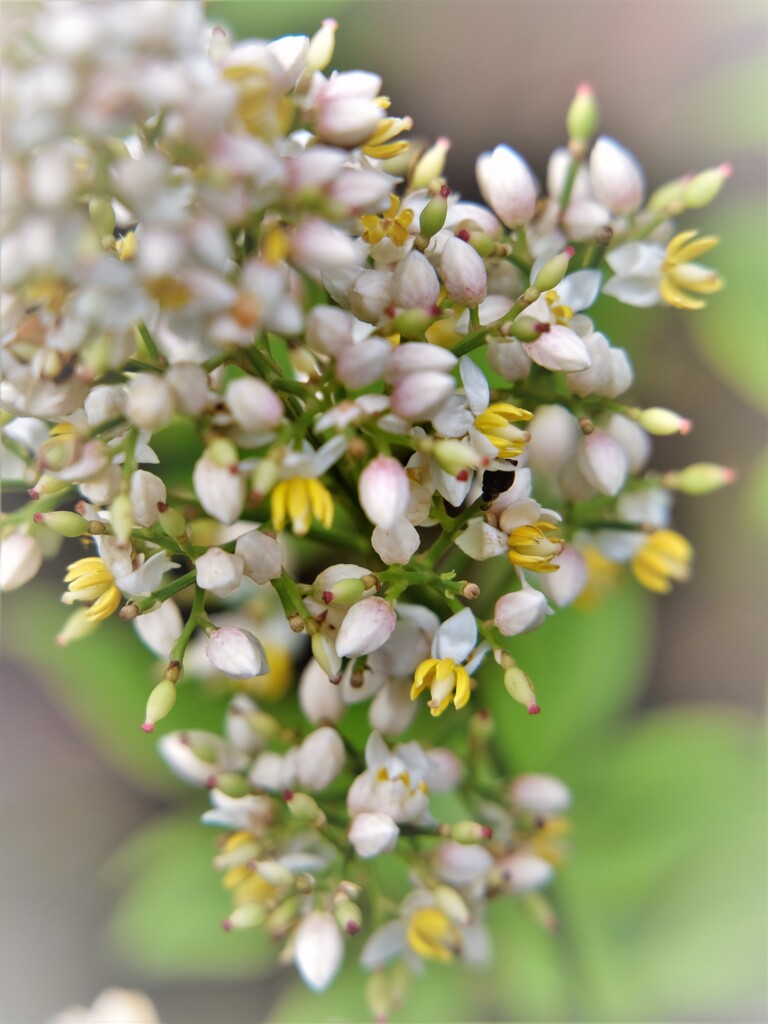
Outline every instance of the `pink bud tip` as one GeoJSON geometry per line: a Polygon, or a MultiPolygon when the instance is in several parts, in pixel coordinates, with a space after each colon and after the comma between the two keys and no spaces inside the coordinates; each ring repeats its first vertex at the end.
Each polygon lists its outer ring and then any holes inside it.
{"type": "Polygon", "coordinates": [[[484,825],[482,828],[482,835],[484,839],[491,839],[493,835],[493,831],[490,826],[484,825]]]}
{"type": "Polygon", "coordinates": [[[679,433],[684,436],[690,432],[693,427],[693,421],[686,419],[682,421],[679,429],[679,433]]]}
{"type": "Polygon", "coordinates": [[[212,789],[216,787],[216,778],[213,774],[207,778],[205,785],[208,789],[212,789]]]}
{"type": "Polygon", "coordinates": [[[733,165],[728,162],[721,164],[718,168],[723,177],[728,178],[733,174],[733,165]]]}
{"type": "Polygon", "coordinates": [[[152,733],[154,730],[154,723],[146,721],[141,725],[141,729],[146,733],[152,733]]]}
{"type": "Polygon", "coordinates": [[[327,28],[333,29],[334,30],[338,29],[338,23],[334,18],[328,18],[323,20],[322,25],[327,28]]]}
{"type": "Polygon", "coordinates": [[[283,798],[286,802],[290,802],[294,796],[294,792],[287,788],[283,792],[283,798]]]}
{"type": "Polygon", "coordinates": [[[449,149],[452,143],[449,137],[441,136],[436,139],[436,144],[442,148],[449,149]]]}
{"type": "Polygon", "coordinates": [[[731,484],[735,482],[738,477],[738,473],[736,469],[731,467],[723,467],[723,477],[726,483],[731,484]]]}
{"type": "Polygon", "coordinates": [[[451,193],[451,189],[446,185],[442,185],[440,189],[440,196],[445,199],[449,197],[451,193]]]}
{"type": "Polygon", "coordinates": [[[574,247],[568,245],[563,251],[564,255],[568,256],[570,259],[574,256],[576,251],[574,247]]]}
{"type": "Polygon", "coordinates": [[[528,711],[529,715],[534,715],[540,713],[541,709],[536,703],[531,703],[528,707],[528,711]]]}
{"type": "Polygon", "coordinates": [[[40,496],[39,492],[35,488],[31,488],[26,492],[31,500],[38,500],[40,496]]]}
{"type": "Polygon", "coordinates": [[[232,930],[232,924],[230,919],[225,919],[221,921],[221,926],[224,931],[228,932],[232,930]]]}
{"type": "Polygon", "coordinates": [[[465,229],[461,229],[457,234],[458,238],[466,242],[468,242],[470,238],[469,232],[465,229]]]}
{"type": "Polygon", "coordinates": [[[576,91],[576,95],[582,97],[591,97],[594,93],[593,88],[589,82],[583,82],[578,85],[576,91]]]}
{"type": "Polygon", "coordinates": [[[322,595],[322,599],[326,604],[330,604],[333,600],[333,595],[331,591],[324,591],[322,595]]]}
{"type": "Polygon", "coordinates": [[[360,925],[356,922],[351,920],[346,923],[345,927],[345,931],[348,935],[353,936],[359,933],[360,929],[360,925]]]}
{"type": "Polygon", "coordinates": [[[43,523],[43,514],[40,512],[35,512],[33,516],[33,521],[37,524],[43,523]]]}

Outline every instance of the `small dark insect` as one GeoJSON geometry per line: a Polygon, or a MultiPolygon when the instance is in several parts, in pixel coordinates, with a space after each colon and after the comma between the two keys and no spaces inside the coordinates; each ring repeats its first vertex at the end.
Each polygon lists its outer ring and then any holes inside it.
{"type": "MultiPolygon", "coordinates": [[[[482,498],[483,502],[490,504],[502,493],[508,489],[513,483],[515,478],[515,468],[500,470],[486,470],[483,475],[482,482],[482,498]]],[[[517,467],[517,460],[508,460],[509,467],[517,467]]]]}

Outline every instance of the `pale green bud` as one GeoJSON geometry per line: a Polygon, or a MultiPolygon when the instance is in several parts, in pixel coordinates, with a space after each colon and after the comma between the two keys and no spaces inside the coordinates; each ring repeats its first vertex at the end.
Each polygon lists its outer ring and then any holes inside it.
{"type": "Polygon", "coordinates": [[[239,464],[239,457],[237,448],[231,440],[220,436],[210,443],[206,450],[209,459],[217,465],[223,468],[227,468],[239,464]]]}
{"type": "Polygon", "coordinates": [[[599,110],[592,87],[587,83],[582,83],[578,87],[566,115],[566,126],[569,139],[581,142],[587,142],[596,132],[599,114],[599,110]]]}
{"type": "Polygon", "coordinates": [[[447,826],[447,831],[451,838],[462,844],[471,844],[492,838],[492,830],[490,827],[471,820],[464,820],[447,826]]]}
{"type": "Polygon", "coordinates": [[[285,866],[278,861],[274,860],[259,861],[256,865],[256,870],[260,876],[272,885],[276,887],[281,887],[292,886],[294,881],[294,874],[285,866]]]}
{"type": "Polygon", "coordinates": [[[175,704],[177,695],[175,686],[169,679],[163,679],[152,691],[147,702],[145,717],[145,722],[141,725],[142,730],[148,733],[154,731],[154,725],[160,720],[167,716],[175,704]]]}
{"type": "Polygon", "coordinates": [[[441,137],[436,140],[433,146],[429,148],[420,156],[413,169],[410,179],[410,185],[412,189],[428,188],[434,181],[442,176],[445,169],[446,157],[451,145],[450,139],[441,137]]]}
{"type": "Polygon", "coordinates": [[[335,35],[339,24],[333,19],[323,19],[321,26],[311,38],[307,52],[306,67],[308,72],[321,71],[326,68],[332,59],[335,47],[335,35]]]}
{"type": "Polygon", "coordinates": [[[240,798],[250,793],[251,789],[250,784],[247,778],[241,774],[236,772],[222,772],[214,776],[215,788],[217,788],[227,796],[234,798],[240,798]]]}
{"type": "Polygon", "coordinates": [[[529,714],[536,714],[541,710],[536,702],[536,697],[533,685],[530,679],[518,666],[513,664],[505,668],[503,680],[505,688],[512,698],[526,707],[529,714]]]}
{"type": "Polygon", "coordinates": [[[438,885],[434,888],[433,893],[437,906],[452,920],[462,924],[469,923],[471,915],[466,903],[457,890],[447,885],[438,885]]]}
{"type": "Polygon", "coordinates": [[[42,474],[35,485],[27,491],[31,500],[37,500],[42,497],[48,495],[52,495],[68,488],[69,484],[65,481],[47,474],[42,474]]]}
{"type": "Polygon", "coordinates": [[[688,180],[682,191],[682,200],[686,209],[696,209],[706,206],[717,196],[726,180],[731,176],[733,169],[731,164],[725,163],[698,173],[688,180]]]}
{"type": "Polygon", "coordinates": [[[158,518],[158,523],[163,532],[170,537],[187,539],[187,525],[184,516],[176,509],[166,505],[159,513],[158,518]]]}
{"type": "Polygon", "coordinates": [[[680,471],[669,471],[662,476],[662,483],[665,487],[691,495],[703,495],[711,493],[733,483],[737,476],[736,471],[732,468],[713,463],[702,462],[689,465],[680,471]]]}
{"type": "Polygon", "coordinates": [[[321,823],[325,823],[325,815],[321,810],[315,799],[308,794],[299,792],[286,791],[285,796],[287,806],[291,814],[299,820],[313,823],[319,827],[321,823]]]}
{"type": "Polygon", "coordinates": [[[469,468],[475,468],[482,464],[482,459],[469,444],[453,439],[444,439],[435,442],[431,452],[441,469],[453,476],[457,476],[462,472],[466,473],[469,468]]]}
{"type": "Polygon", "coordinates": [[[646,409],[628,409],[628,415],[650,434],[657,436],[666,436],[677,434],[685,435],[689,433],[693,425],[691,421],[668,409],[660,407],[653,407],[646,409]]]}
{"type": "Polygon", "coordinates": [[[446,220],[448,207],[447,198],[450,191],[445,185],[439,193],[429,200],[421,212],[419,223],[421,235],[429,240],[443,228],[446,220]]]}
{"type": "Polygon", "coordinates": [[[229,917],[222,922],[222,926],[226,932],[234,928],[239,929],[244,929],[257,927],[263,923],[266,917],[267,913],[266,909],[263,904],[252,902],[241,904],[233,910],[229,917]]]}
{"type": "Polygon", "coordinates": [[[682,211],[684,207],[683,198],[684,190],[691,177],[680,177],[664,184],[654,191],[647,202],[647,209],[656,213],[668,212],[672,214],[682,211]]]}
{"type": "Polygon", "coordinates": [[[334,912],[338,923],[343,932],[348,935],[355,935],[360,931],[362,924],[362,912],[357,904],[352,901],[347,899],[339,902],[336,906],[334,912]]]}
{"type": "Polygon", "coordinates": [[[62,537],[75,538],[89,534],[89,522],[75,512],[61,510],[43,513],[37,512],[33,517],[35,523],[44,525],[62,537]]]}
{"type": "Polygon", "coordinates": [[[557,287],[567,272],[569,263],[576,251],[573,247],[568,246],[560,253],[550,259],[539,271],[532,286],[540,292],[546,292],[557,287]]]}

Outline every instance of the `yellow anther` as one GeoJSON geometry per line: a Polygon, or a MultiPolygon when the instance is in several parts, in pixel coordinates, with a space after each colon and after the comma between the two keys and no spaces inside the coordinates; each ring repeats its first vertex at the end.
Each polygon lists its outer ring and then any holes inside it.
{"type": "Polygon", "coordinates": [[[715,271],[691,261],[709,251],[717,245],[720,240],[715,236],[705,236],[697,239],[695,229],[679,233],[671,239],[666,248],[662,268],[662,277],[659,287],[661,296],[668,304],[681,309],[699,309],[704,307],[705,302],[687,293],[691,292],[698,294],[711,294],[720,290],[723,286],[723,281],[715,271]]]}
{"type": "Polygon", "coordinates": [[[400,212],[400,201],[396,195],[392,194],[390,206],[382,215],[372,214],[365,215],[360,218],[363,227],[362,236],[363,240],[369,244],[374,245],[379,242],[385,237],[390,237],[396,245],[401,246],[405,243],[409,235],[408,229],[414,218],[414,211],[408,207],[400,212]]]}
{"type": "Polygon", "coordinates": [[[477,430],[498,449],[501,458],[513,458],[521,454],[529,438],[527,433],[512,425],[513,421],[533,419],[531,412],[507,403],[493,403],[483,412],[476,417],[474,425],[477,430]]]}
{"type": "Polygon", "coordinates": [[[689,578],[693,556],[693,547],[687,539],[675,531],[666,528],[653,532],[631,560],[631,569],[637,580],[645,587],[655,593],[668,593],[672,588],[672,582],[684,582],[689,578]]]}
{"type": "Polygon", "coordinates": [[[448,962],[461,953],[461,933],[445,912],[436,907],[422,907],[411,914],[408,922],[406,937],[409,946],[418,956],[443,962],[448,962]]]}
{"type": "Polygon", "coordinates": [[[120,604],[121,596],[112,574],[101,559],[97,557],[88,557],[79,560],[69,566],[65,578],[68,588],[63,598],[65,603],[83,602],[92,605],[85,614],[85,619],[90,622],[99,622],[115,612],[120,604]]]}
{"type": "Polygon", "coordinates": [[[558,323],[563,325],[568,323],[574,317],[574,311],[571,307],[561,303],[559,296],[556,290],[549,290],[544,296],[552,314],[558,323]]]}
{"type": "Polygon", "coordinates": [[[284,529],[288,520],[291,521],[293,533],[297,536],[304,536],[308,533],[312,520],[316,520],[327,529],[331,527],[334,516],[333,498],[327,488],[317,480],[310,478],[296,477],[278,483],[271,494],[271,517],[274,528],[279,531],[284,529]]]}
{"type": "Polygon", "coordinates": [[[557,534],[557,526],[551,522],[541,521],[536,524],[519,526],[512,531],[508,539],[510,562],[523,568],[538,572],[552,572],[560,568],[551,561],[560,554],[563,548],[564,542],[557,534]]]}
{"type": "Polygon", "coordinates": [[[426,689],[430,689],[430,699],[428,703],[432,716],[439,716],[452,701],[456,710],[465,706],[469,699],[471,690],[471,681],[466,669],[449,658],[430,658],[422,662],[416,669],[410,693],[411,700],[415,700],[426,689]]]}

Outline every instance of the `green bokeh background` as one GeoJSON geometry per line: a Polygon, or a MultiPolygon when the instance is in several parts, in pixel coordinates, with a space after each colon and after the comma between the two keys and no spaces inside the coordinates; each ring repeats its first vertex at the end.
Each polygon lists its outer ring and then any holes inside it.
{"type": "MultiPolygon", "coordinates": [[[[737,466],[738,485],[707,499],[680,499],[676,520],[698,549],[692,584],[663,600],[652,600],[631,584],[595,613],[566,610],[519,643],[520,660],[536,680],[543,714],[531,720],[500,691],[495,705],[500,745],[512,770],[552,771],[565,778],[575,794],[573,854],[552,892],[563,922],[555,936],[535,927],[516,903],[493,905],[497,963],[482,975],[436,967],[426,971],[396,1021],[755,1021],[765,1019],[766,909],[766,763],[761,719],[765,665],[767,316],[765,163],[768,84],[765,5],[665,0],[510,2],[285,2],[211,2],[209,11],[241,35],[311,34],[324,16],[340,21],[335,67],[378,71],[396,114],[411,114],[424,137],[451,136],[447,176],[454,187],[474,199],[473,158],[502,140],[514,145],[543,176],[549,151],[563,141],[563,114],[577,82],[590,79],[602,104],[602,130],[625,143],[642,159],[650,184],[729,159],[736,173],[714,207],[682,222],[723,237],[711,260],[728,282],[703,313],[631,310],[605,299],[596,318],[615,343],[628,347],[637,371],[636,402],[672,406],[696,422],[691,436],[658,441],[654,464],[666,469],[706,458],[737,466]]],[[[210,865],[212,834],[195,823],[206,799],[174,782],[136,724],[143,708],[152,659],[110,622],[85,643],[59,652],[50,643],[63,615],[55,585],[25,590],[4,602],[4,648],[12,660],[5,675],[3,896],[7,926],[3,947],[0,1016],[15,1024],[38,1021],[70,1003],[89,1001],[105,984],[132,984],[150,991],[166,1024],[367,1020],[352,944],[342,978],[322,999],[297,986],[290,971],[273,972],[274,950],[259,935],[220,933],[228,902],[210,865]]],[[[186,686],[174,718],[189,726],[219,723],[223,700],[186,686]]]]}

